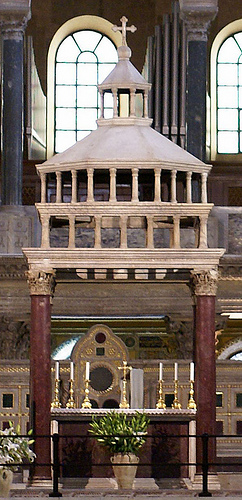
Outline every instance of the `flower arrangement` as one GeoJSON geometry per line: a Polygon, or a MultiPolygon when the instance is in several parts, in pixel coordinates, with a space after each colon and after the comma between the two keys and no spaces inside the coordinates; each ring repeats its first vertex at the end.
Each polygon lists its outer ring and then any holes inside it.
{"type": "Polygon", "coordinates": [[[115,454],[119,453],[123,454],[127,454],[131,453],[137,455],[138,450],[145,442],[149,420],[144,413],[136,411],[134,416],[130,417],[125,413],[112,410],[101,417],[93,416],[90,424],[91,428],[90,433],[92,433],[100,444],[107,447],[111,453],[115,454]]]}
{"type": "MultiPolygon", "coordinates": [[[[13,424],[10,420],[9,427],[4,430],[0,430],[0,468],[15,470],[16,468],[15,464],[19,464],[25,461],[32,462],[36,456],[34,452],[32,451],[31,446],[33,444],[34,440],[29,437],[20,437],[20,427],[19,425],[14,429],[13,424]]],[[[30,437],[32,433],[31,429],[28,433],[30,437]]]]}

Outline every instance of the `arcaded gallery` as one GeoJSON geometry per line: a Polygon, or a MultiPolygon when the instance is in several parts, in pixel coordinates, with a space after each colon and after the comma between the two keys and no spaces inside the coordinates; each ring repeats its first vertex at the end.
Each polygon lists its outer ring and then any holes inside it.
{"type": "MultiPolygon", "coordinates": [[[[3,0],[0,5],[2,114],[1,119],[0,294],[0,430],[5,432],[11,420],[24,436],[32,428],[34,436],[35,463],[17,474],[18,488],[51,488],[53,476],[53,435],[58,437],[58,488],[78,488],[85,491],[114,490],[121,487],[114,477],[109,451],[90,435],[91,423],[123,418],[131,425],[140,413],[147,426],[133,487],[156,492],[168,482],[195,491],[202,488],[203,434],[208,434],[208,485],[211,492],[242,484],[242,193],[242,6],[240,0],[123,1],[95,0],[91,2],[51,0],[3,0]]],[[[141,435],[136,428],[132,437],[141,435]]]]}

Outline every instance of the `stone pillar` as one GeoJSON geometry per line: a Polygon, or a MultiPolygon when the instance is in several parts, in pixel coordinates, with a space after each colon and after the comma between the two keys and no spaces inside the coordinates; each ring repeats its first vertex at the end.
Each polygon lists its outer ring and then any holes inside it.
{"type": "MultiPolygon", "coordinates": [[[[54,270],[45,271],[35,270],[29,270],[27,273],[27,278],[30,290],[31,300],[31,319],[30,342],[30,412],[32,420],[31,425],[36,436],[46,435],[50,435],[51,405],[51,398],[52,394],[51,383],[51,297],[54,292],[54,270]]],[[[35,438],[35,444],[36,460],[37,464],[43,464],[50,463],[51,454],[50,439],[46,438],[35,438]]],[[[36,465],[34,472],[34,479],[50,479],[51,475],[51,468],[48,466],[40,466],[36,465]]]]}
{"type": "Polygon", "coordinates": [[[132,171],[132,200],[133,202],[137,202],[139,201],[138,186],[138,176],[139,172],[138,168],[133,168],[132,171]]]}
{"type": "Polygon", "coordinates": [[[71,202],[73,203],[77,203],[77,171],[75,170],[71,170],[72,180],[72,195],[71,202]]]}
{"type": "Polygon", "coordinates": [[[94,200],[94,169],[92,168],[88,168],[87,173],[87,202],[93,202],[94,200]]]}
{"type": "Polygon", "coordinates": [[[117,172],[116,168],[110,168],[110,194],[109,201],[112,202],[116,202],[116,172],[117,172]]]}
{"type": "Polygon", "coordinates": [[[183,0],[179,0],[180,8],[180,16],[185,22],[187,30],[188,52],[187,58],[188,62],[187,71],[187,97],[186,112],[187,134],[187,144],[186,149],[192,154],[203,161],[206,159],[206,93],[207,71],[207,40],[208,30],[211,22],[215,17],[218,11],[218,0],[183,0]]]}
{"type": "Polygon", "coordinates": [[[2,38],[2,205],[22,205],[22,163],[23,141],[23,37],[27,22],[30,18],[30,0],[5,0],[0,3],[0,26],[2,38]]]}
{"type": "Polygon", "coordinates": [[[161,200],[161,167],[160,169],[159,167],[154,169],[155,177],[155,192],[154,201],[156,202],[160,202],[161,200]]]}
{"type": "MultiPolygon", "coordinates": [[[[205,270],[191,271],[191,280],[190,284],[194,301],[194,312],[195,334],[194,344],[195,378],[195,398],[197,405],[197,434],[201,435],[205,432],[209,434],[215,434],[216,426],[216,375],[215,352],[215,300],[217,288],[217,282],[218,276],[217,269],[205,270]]],[[[209,463],[215,462],[216,456],[216,446],[214,441],[210,439],[209,450],[209,463]]],[[[197,462],[201,463],[202,455],[201,439],[197,440],[197,462]]]]}

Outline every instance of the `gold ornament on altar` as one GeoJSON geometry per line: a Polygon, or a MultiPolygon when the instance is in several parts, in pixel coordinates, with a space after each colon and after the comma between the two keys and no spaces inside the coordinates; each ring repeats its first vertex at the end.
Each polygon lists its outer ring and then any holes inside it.
{"type": "Polygon", "coordinates": [[[196,409],[196,404],[194,398],[194,364],[192,361],[190,364],[190,388],[189,399],[187,409],[196,409]]]}
{"type": "Polygon", "coordinates": [[[127,399],[127,373],[132,370],[132,367],[127,365],[127,361],[123,361],[123,366],[117,368],[120,370],[123,370],[122,390],[121,400],[119,406],[120,408],[127,409],[129,408],[129,405],[127,399]]]}
{"type": "Polygon", "coordinates": [[[61,406],[61,404],[59,400],[59,382],[60,384],[59,375],[59,361],[56,361],[55,366],[55,380],[54,397],[53,401],[51,404],[51,408],[60,408],[61,406]]]}
{"type": "Polygon", "coordinates": [[[86,366],[85,381],[85,397],[82,404],[82,408],[84,409],[88,409],[92,408],[92,406],[89,397],[89,392],[90,374],[90,362],[86,362],[86,366]]]}
{"type": "Polygon", "coordinates": [[[76,406],[74,398],[74,364],[71,360],[70,367],[70,379],[69,384],[70,382],[69,389],[69,398],[67,403],[66,404],[66,408],[75,408],[76,406]]]}
{"type": "Polygon", "coordinates": [[[178,399],[178,363],[175,362],[174,369],[175,369],[174,378],[174,398],[172,406],[173,409],[181,409],[181,404],[178,399]]]}
{"type": "Polygon", "coordinates": [[[166,409],[166,405],[164,401],[163,394],[163,365],[161,362],[159,365],[159,398],[157,403],[156,406],[157,409],[166,409]]]}

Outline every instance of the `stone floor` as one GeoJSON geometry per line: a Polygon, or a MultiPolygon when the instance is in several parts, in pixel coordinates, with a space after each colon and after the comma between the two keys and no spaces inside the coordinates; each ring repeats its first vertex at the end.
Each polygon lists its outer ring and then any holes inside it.
{"type": "MultiPolygon", "coordinates": [[[[157,481],[150,479],[148,482],[141,479],[136,481],[133,490],[121,490],[115,489],[115,484],[110,484],[109,489],[101,478],[96,482],[73,484],[71,488],[68,483],[60,486],[59,491],[61,492],[63,500],[75,497],[84,500],[98,500],[102,499],[109,500],[127,500],[131,499],[138,500],[157,500],[161,498],[168,497],[172,500],[184,500],[199,496],[199,491],[189,490],[183,479],[164,479],[157,481]]],[[[52,486],[50,482],[43,487],[24,487],[24,485],[13,484],[10,496],[16,500],[23,500],[23,498],[49,497],[49,495],[52,491],[52,486]]],[[[235,487],[235,483],[228,482],[225,484],[226,488],[223,488],[219,491],[212,491],[212,497],[218,497],[222,499],[230,500],[242,498],[242,491],[239,487],[240,482],[237,477],[237,488],[231,490],[231,486],[235,487]]]]}

